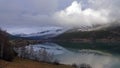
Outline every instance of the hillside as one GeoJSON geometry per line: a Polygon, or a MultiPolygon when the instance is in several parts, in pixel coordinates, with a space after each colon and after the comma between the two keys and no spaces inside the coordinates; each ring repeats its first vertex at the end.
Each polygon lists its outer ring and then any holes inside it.
{"type": "Polygon", "coordinates": [[[55,38],[57,39],[60,40],[58,39],[63,40],[75,40],[79,41],[82,40],[80,41],[84,40],[88,41],[91,40],[95,40],[93,41],[97,40],[101,40],[106,41],[104,40],[108,41],[106,40],[111,41],[119,41],[120,39],[120,27],[115,27],[113,28],[109,28],[100,30],[88,31],[71,31],[71,33],[69,29],[69,32],[67,32],[55,38]]]}

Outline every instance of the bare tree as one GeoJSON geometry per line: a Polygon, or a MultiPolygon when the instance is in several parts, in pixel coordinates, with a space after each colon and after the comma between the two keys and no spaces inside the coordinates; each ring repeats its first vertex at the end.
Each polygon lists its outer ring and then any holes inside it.
{"type": "Polygon", "coordinates": [[[0,57],[3,58],[4,46],[2,42],[1,45],[0,57]]]}
{"type": "MultiPolygon", "coordinates": [[[[20,47],[18,50],[18,56],[22,58],[26,58],[40,61],[47,62],[53,62],[54,64],[55,61],[53,57],[55,55],[53,53],[49,53],[45,48],[42,48],[38,51],[34,51],[34,50],[33,46],[29,46],[27,47],[20,47]]],[[[56,60],[56,62],[57,62],[57,61],[56,60]]]]}
{"type": "Polygon", "coordinates": [[[15,54],[9,41],[8,35],[9,35],[6,31],[2,31],[0,28],[0,58],[10,61],[14,58],[15,54]]]}
{"type": "Polygon", "coordinates": [[[39,58],[39,61],[50,62],[54,61],[53,60],[53,53],[48,53],[45,48],[43,48],[39,50],[39,56],[38,54],[39,58]]]}

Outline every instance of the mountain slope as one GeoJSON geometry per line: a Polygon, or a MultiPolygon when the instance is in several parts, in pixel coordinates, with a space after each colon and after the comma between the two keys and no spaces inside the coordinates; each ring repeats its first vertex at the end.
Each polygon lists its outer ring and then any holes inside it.
{"type": "Polygon", "coordinates": [[[113,28],[108,28],[100,30],[88,31],[73,31],[69,30],[68,32],[64,32],[66,33],[59,35],[61,36],[56,37],[56,39],[69,39],[67,40],[76,39],[87,39],[91,40],[95,39],[93,40],[100,39],[107,39],[112,40],[110,39],[116,40],[120,40],[120,27],[111,27],[113,28]]]}

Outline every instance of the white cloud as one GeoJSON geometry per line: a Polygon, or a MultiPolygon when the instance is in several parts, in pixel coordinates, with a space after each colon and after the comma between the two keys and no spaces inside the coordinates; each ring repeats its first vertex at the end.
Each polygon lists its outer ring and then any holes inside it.
{"type": "Polygon", "coordinates": [[[56,13],[55,12],[54,18],[58,20],[57,21],[61,23],[61,25],[74,26],[74,27],[77,26],[84,26],[82,25],[87,26],[97,25],[95,24],[99,25],[98,24],[102,25],[100,24],[105,24],[109,22],[108,15],[109,15],[109,11],[104,9],[96,10],[89,8],[85,8],[87,9],[82,10],[82,6],[80,2],[79,3],[76,1],[74,1],[70,6],[65,9],[60,11],[56,13]]]}
{"type": "Polygon", "coordinates": [[[101,9],[105,9],[110,11],[109,16],[109,20],[114,21],[119,21],[120,23],[119,19],[120,21],[120,15],[119,17],[120,13],[120,6],[119,8],[120,4],[120,0],[88,0],[90,5],[91,5],[91,7],[97,10],[101,9]]]}
{"type": "Polygon", "coordinates": [[[67,27],[72,26],[70,27],[83,26],[87,26],[85,25],[91,26],[97,24],[104,24],[116,21],[119,22],[120,22],[120,4],[120,0],[75,0],[50,0],[52,1],[44,0],[0,0],[0,27],[2,27],[4,29],[9,29],[9,28],[14,30],[16,28],[21,28],[25,27],[26,28],[46,26],[48,25],[55,26],[63,26],[67,27]]]}

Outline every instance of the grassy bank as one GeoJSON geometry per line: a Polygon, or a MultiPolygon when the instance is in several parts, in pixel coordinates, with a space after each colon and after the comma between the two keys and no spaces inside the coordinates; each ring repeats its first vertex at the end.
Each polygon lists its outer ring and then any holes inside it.
{"type": "Polygon", "coordinates": [[[7,61],[0,60],[0,68],[74,68],[72,66],[66,65],[57,65],[51,64],[40,62],[35,61],[26,59],[16,58],[11,62],[7,62],[7,61]]]}

